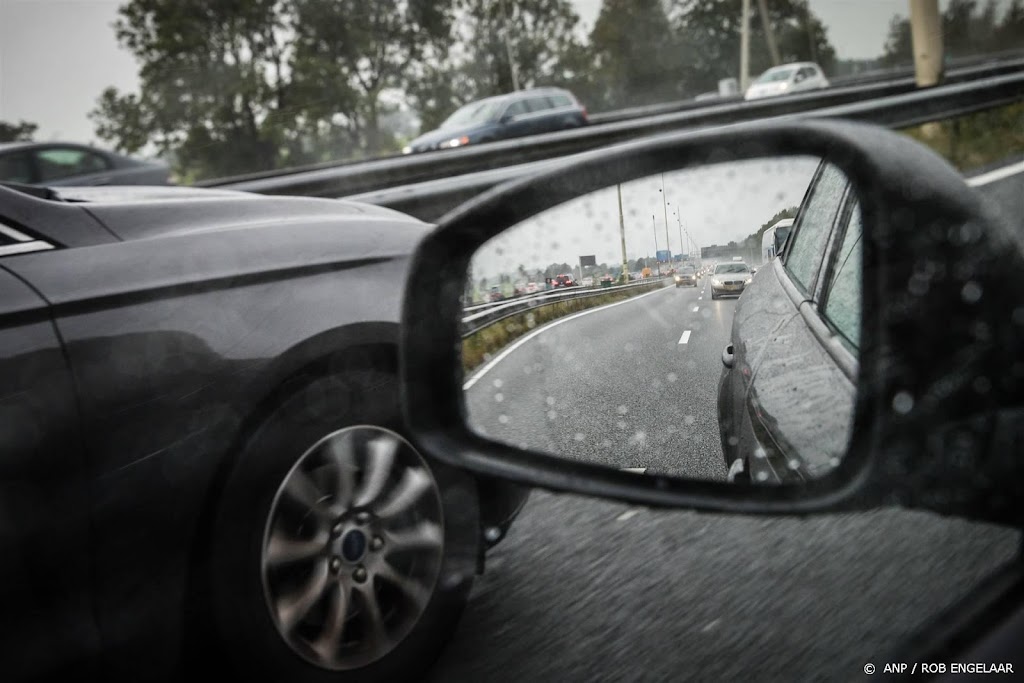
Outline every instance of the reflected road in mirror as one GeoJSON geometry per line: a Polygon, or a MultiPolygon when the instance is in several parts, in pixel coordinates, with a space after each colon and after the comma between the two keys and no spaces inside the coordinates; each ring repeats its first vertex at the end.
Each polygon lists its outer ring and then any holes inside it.
{"type": "Polygon", "coordinates": [[[761,483],[797,482],[822,475],[837,465],[845,451],[852,416],[859,323],[860,223],[854,193],[840,170],[817,159],[789,158],[711,165],[645,178],[585,195],[516,225],[484,245],[475,255],[466,280],[463,353],[465,397],[470,427],[484,436],[524,448],[623,469],[701,479],[761,483]]]}

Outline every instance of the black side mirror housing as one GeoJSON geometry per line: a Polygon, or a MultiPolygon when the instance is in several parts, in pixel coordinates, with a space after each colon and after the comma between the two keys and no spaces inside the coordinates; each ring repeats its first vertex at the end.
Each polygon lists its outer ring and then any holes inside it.
{"type": "Polygon", "coordinates": [[[1024,461],[1020,457],[1024,428],[1024,315],[999,293],[1022,291],[1024,267],[1019,237],[989,212],[981,199],[944,160],[912,140],[881,128],[848,122],[816,121],[739,125],[711,131],[661,136],[571,157],[554,169],[497,188],[447,214],[414,253],[404,301],[400,348],[404,412],[415,441],[428,455],[485,476],[504,478],[528,486],[611,498],[638,504],[741,513],[790,514],[863,509],[895,503],[1004,524],[1024,525],[1024,461]],[[567,461],[486,438],[468,428],[463,401],[460,324],[466,271],[477,248],[506,229],[538,213],[592,191],[673,170],[726,161],[807,154],[828,160],[848,176],[860,202],[864,226],[860,355],[853,425],[846,458],[826,476],[796,485],[751,487],[657,475],[640,477],[602,465],[567,461]],[[925,264],[929,264],[927,293],[916,286],[925,264]]]}

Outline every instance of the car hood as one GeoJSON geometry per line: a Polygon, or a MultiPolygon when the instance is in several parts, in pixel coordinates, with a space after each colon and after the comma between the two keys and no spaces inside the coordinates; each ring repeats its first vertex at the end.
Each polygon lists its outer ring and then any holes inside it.
{"type": "MultiPolygon", "coordinates": [[[[56,199],[71,203],[81,203],[82,207],[121,240],[128,241],[166,237],[273,227],[277,226],[297,237],[305,225],[333,224],[340,230],[365,231],[367,223],[373,223],[375,229],[384,229],[387,224],[400,224],[411,228],[411,234],[422,236],[432,226],[397,211],[374,205],[342,200],[258,195],[242,192],[184,187],[125,186],[121,187],[84,187],[53,189],[56,199]]],[[[410,251],[418,239],[410,240],[410,251]]]]}
{"type": "Polygon", "coordinates": [[[745,99],[757,99],[755,98],[784,94],[789,92],[791,85],[786,81],[772,83],[756,84],[750,86],[745,95],[745,99]]]}
{"type": "Polygon", "coordinates": [[[438,144],[444,141],[460,137],[464,135],[471,138],[491,128],[492,124],[483,124],[469,127],[455,127],[447,129],[437,129],[421,135],[410,142],[409,146],[415,149],[423,147],[429,148],[433,148],[438,144]]]}

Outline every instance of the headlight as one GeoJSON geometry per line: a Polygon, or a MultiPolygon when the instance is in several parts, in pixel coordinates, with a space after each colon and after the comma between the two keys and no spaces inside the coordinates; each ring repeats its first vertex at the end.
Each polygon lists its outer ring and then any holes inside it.
{"type": "Polygon", "coordinates": [[[453,148],[464,145],[468,144],[469,140],[468,136],[461,136],[461,137],[448,140],[443,142],[437,146],[442,149],[447,148],[453,148]]]}
{"type": "Polygon", "coordinates": [[[413,150],[411,146],[406,146],[401,149],[403,154],[408,154],[412,153],[413,150]]]}
{"type": "Polygon", "coordinates": [[[712,285],[715,286],[721,286],[722,282],[717,278],[712,278],[712,285]]]}
{"type": "Polygon", "coordinates": [[[752,277],[748,276],[745,280],[745,284],[750,284],[752,281],[752,277]]]}
{"type": "Polygon", "coordinates": [[[790,84],[788,82],[784,82],[779,85],[780,90],[787,90],[790,84]]]}
{"type": "Polygon", "coordinates": [[[677,281],[681,281],[681,277],[677,275],[674,279],[677,281]]]}

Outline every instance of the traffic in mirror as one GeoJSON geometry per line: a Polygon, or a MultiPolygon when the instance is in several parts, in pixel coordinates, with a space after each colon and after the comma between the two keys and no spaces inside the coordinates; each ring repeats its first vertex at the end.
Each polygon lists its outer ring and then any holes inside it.
{"type": "Polygon", "coordinates": [[[483,437],[522,449],[643,474],[753,484],[791,484],[819,478],[836,469],[847,450],[854,413],[861,308],[861,226],[856,191],[841,170],[817,157],[796,156],[713,163],[642,177],[587,193],[534,215],[491,238],[474,253],[464,280],[461,351],[465,416],[469,429],[483,437]]]}

